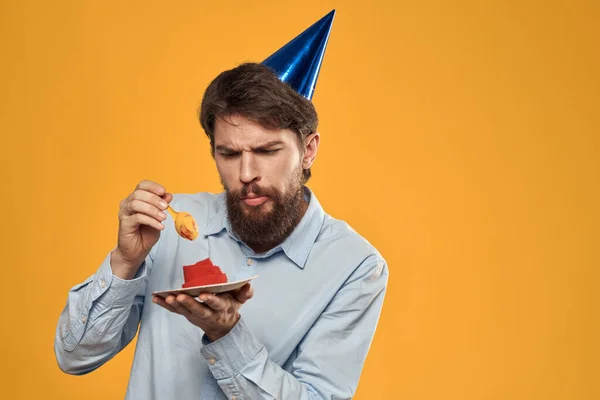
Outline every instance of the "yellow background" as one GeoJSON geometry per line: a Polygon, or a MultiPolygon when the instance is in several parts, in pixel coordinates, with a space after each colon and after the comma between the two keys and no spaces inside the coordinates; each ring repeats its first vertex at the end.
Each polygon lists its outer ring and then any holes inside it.
{"type": "Polygon", "coordinates": [[[357,399],[519,399],[600,399],[599,304],[599,239],[600,105],[598,1],[437,1],[388,1],[384,2],[280,1],[3,1],[0,10],[0,131],[2,135],[2,263],[1,398],[116,399],[124,397],[134,345],[95,372],[78,378],[60,373],[53,355],[54,330],[69,288],[92,274],[116,241],[118,204],[141,179],[155,179],[173,192],[217,191],[221,189],[205,137],[195,117],[205,87],[217,73],[247,60],[260,61],[333,8],[338,10],[314,100],[321,119],[322,144],[310,184],[329,213],[348,222],[375,245],[390,262],[391,281],[379,328],[360,381],[357,399]]]}

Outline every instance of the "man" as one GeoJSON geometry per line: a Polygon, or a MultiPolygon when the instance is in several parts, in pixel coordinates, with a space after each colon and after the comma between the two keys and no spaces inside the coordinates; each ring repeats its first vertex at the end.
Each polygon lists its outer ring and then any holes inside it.
{"type": "Polygon", "coordinates": [[[157,182],[144,181],[120,204],[118,242],[93,276],[70,290],[67,303],[60,317],[55,338],[55,352],[61,370],[71,374],[86,374],[100,367],[130,343],[140,327],[127,395],[131,399],[348,399],[353,396],[379,317],[388,277],[387,265],[376,249],[344,223],[326,214],[312,191],[306,186],[318,149],[317,114],[311,101],[285,82],[267,65],[247,63],[219,75],[207,88],[201,105],[200,122],[208,137],[225,193],[171,194],[157,182]],[[207,257],[230,277],[236,280],[256,274],[260,277],[238,290],[217,295],[201,294],[198,299],[182,294],[161,299],[151,293],[182,286],[182,267],[207,257]],[[200,235],[194,240],[187,240],[177,234],[172,220],[165,212],[169,203],[177,210],[190,212],[198,223],[200,235]]]}

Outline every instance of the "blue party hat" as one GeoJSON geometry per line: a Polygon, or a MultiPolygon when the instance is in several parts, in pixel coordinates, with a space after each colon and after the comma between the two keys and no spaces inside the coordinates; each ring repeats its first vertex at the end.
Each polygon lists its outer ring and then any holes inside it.
{"type": "Polygon", "coordinates": [[[335,13],[334,9],[265,60],[261,63],[273,69],[281,80],[289,85],[300,94],[311,101],[314,92],[332,25],[335,13]]]}

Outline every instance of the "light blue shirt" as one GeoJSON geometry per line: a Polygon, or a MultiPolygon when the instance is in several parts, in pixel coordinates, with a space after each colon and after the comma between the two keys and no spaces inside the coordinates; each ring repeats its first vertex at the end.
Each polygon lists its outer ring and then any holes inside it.
{"type": "Polygon", "coordinates": [[[140,326],[126,399],[224,400],[229,399],[350,399],[355,393],[366,356],[376,328],[384,298],[388,277],[387,264],[375,248],[345,223],[326,214],[312,192],[305,188],[309,206],[299,225],[282,244],[264,254],[256,254],[236,237],[229,225],[223,193],[176,194],[171,204],[175,209],[191,213],[198,224],[200,233],[195,241],[187,241],[177,234],[170,216],[158,241],[132,280],[122,280],[112,274],[109,253],[95,274],[69,291],[66,305],[59,318],[55,340],[55,353],[60,368],[67,373],[78,375],[91,372],[109,360],[131,342],[140,326]],[[227,274],[229,281],[260,275],[252,283],[255,295],[240,308],[241,319],[229,334],[210,344],[202,331],[182,316],[172,313],[152,302],[152,292],[180,288],[183,282],[182,266],[192,264],[208,257],[227,274]]]}

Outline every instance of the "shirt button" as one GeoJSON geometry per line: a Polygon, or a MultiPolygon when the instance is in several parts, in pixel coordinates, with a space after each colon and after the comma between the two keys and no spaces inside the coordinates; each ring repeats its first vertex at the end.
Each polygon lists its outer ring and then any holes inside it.
{"type": "Polygon", "coordinates": [[[213,357],[212,356],[209,360],[209,362],[212,366],[213,365],[216,363],[216,359],[213,357]]]}
{"type": "Polygon", "coordinates": [[[100,283],[102,289],[106,288],[106,283],[104,279],[102,279],[101,278],[100,283]]]}
{"type": "Polygon", "coordinates": [[[87,320],[86,316],[82,316],[81,318],[81,322],[85,324],[87,320]]]}
{"type": "Polygon", "coordinates": [[[254,261],[251,259],[247,259],[246,262],[247,265],[250,266],[252,265],[254,261]]]}
{"type": "Polygon", "coordinates": [[[237,397],[236,396],[232,396],[231,400],[237,400],[237,397]]]}

